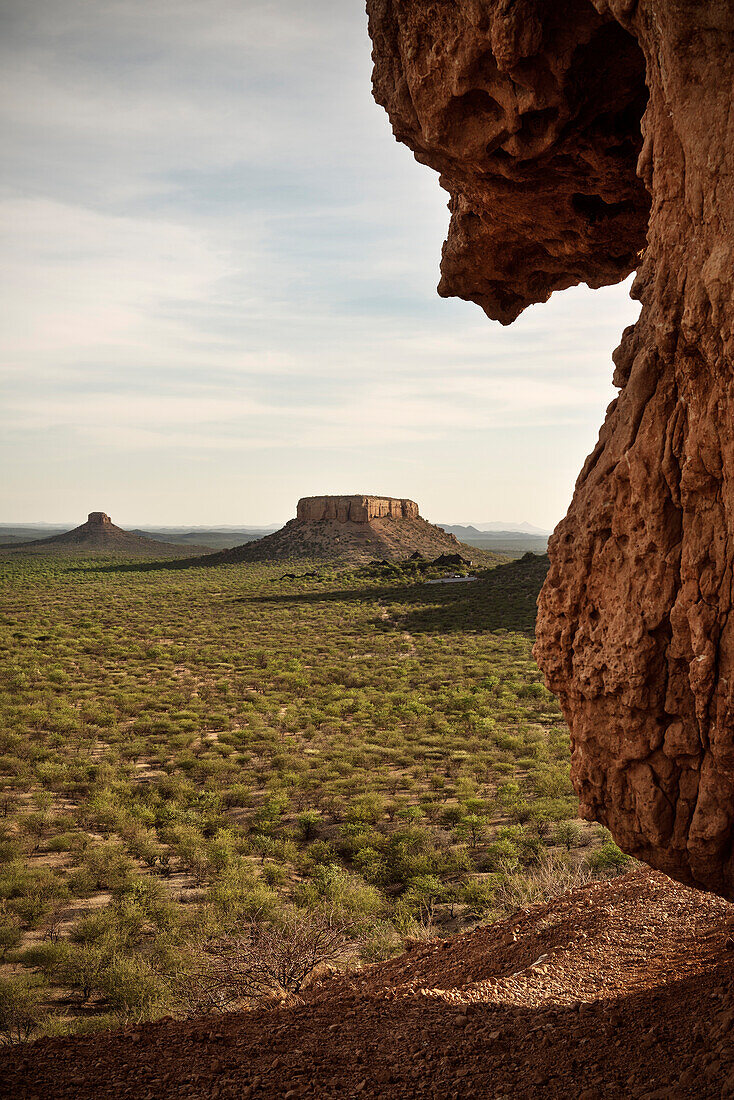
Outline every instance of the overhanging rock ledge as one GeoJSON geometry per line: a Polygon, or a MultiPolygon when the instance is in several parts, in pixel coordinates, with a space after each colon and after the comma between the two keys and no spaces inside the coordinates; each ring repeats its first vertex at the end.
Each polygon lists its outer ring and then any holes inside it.
{"type": "Polygon", "coordinates": [[[388,110],[396,137],[437,170],[450,196],[451,223],[442,258],[439,293],[474,300],[492,317],[509,324],[529,303],[547,300],[551,292],[583,281],[596,288],[637,271],[632,294],[643,303],[638,324],[626,330],[614,357],[619,395],[610,406],[596,446],[580,473],[570,508],[550,542],[551,569],[539,603],[536,656],[570,723],[573,753],[572,775],[585,816],[606,823],[623,849],[682,881],[734,898],[734,619],[730,616],[734,559],[734,178],[734,4],[722,0],[368,0],[376,99],[388,110]]]}

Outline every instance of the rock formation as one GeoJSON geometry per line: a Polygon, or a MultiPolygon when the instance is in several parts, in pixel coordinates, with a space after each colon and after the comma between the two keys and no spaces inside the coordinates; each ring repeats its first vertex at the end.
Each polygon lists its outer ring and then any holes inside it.
{"type": "Polygon", "coordinates": [[[81,526],[87,526],[91,528],[102,527],[113,527],[111,519],[106,513],[100,512],[90,512],[88,516],[87,524],[81,526]]]}
{"type": "Polygon", "coordinates": [[[598,442],[580,474],[571,507],[550,542],[551,569],[540,599],[536,653],[572,729],[573,778],[585,816],[605,822],[624,849],[681,880],[734,898],[734,618],[730,617],[734,550],[734,412],[732,276],[734,272],[734,110],[734,4],[727,0],[367,0],[374,47],[376,99],[388,109],[396,136],[439,172],[450,194],[451,219],[439,291],[476,301],[492,317],[509,324],[525,306],[580,281],[599,287],[637,269],[632,295],[643,303],[638,323],[626,330],[614,357],[619,395],[609,408],[598,442]]]}
{"type": "Polygon", "coordinates": [[[131,533],[113,524],[109,516],[103,512],[90,512],[86,522],[68,532],[20,545],[14,548],[20,551],[43,553],[75,552],[80,553],[107,553],[111,555],[182,556],[192,551],[190,546],[178,546],[131,533]]]}
{"type": "Polygon", "coordinates": [[[453,535],[421,518],[417,504],[410,500],[377,496],[351,495],[347,496],[318,496],[302,498],[297,504],[297,515],[280,530],[263,538],[205,558],[206,563],[249,561],[281,561],[303,559],[327,561],[339,560],[357,563],[383,559],[402,559],[416,553],[431,559],[443,553],[455,554],[463,550],[469,561],[496,561],[497,557],[461,543],[453,535]]]}

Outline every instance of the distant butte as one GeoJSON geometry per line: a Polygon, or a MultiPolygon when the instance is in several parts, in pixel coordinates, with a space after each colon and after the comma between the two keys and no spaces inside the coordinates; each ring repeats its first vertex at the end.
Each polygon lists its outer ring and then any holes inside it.
{"type": "Polygon", "coordinates": [[[300,498],[297,507],[297,519],[306,521],[335,520],[339,522],[351,522],[366,523],[376,519],[387,517],[402,519],[419,519],[419,506],[411,500],[387,497],[353,495],[351,496],[319,496],[300,498]]]}
{"type": "Polygon", "coordinates": [[[89,512],[87,521],[70,531],[50,537],[21,544],[12,549],[37,553],[92,552],[104,552],[114,555],[125,555],[170,556],[173,550],[180,556],[185,552],[190,552],[190,548],[184,548],[131,533],[113,524],[109,515],[100,511],[89,512]]]}

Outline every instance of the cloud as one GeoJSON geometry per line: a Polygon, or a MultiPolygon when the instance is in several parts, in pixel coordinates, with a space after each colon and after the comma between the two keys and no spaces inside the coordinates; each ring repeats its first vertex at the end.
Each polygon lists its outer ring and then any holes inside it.
{"type": "MultiPolygon", "coordinates": [[[[4,459],[13,469],[4,518],[26,519],[30,505],[42,516],[64,499],[79,513],[102,468],[110,494],[129,501],[131,470],[149,454],[178,466],[196,460],[205,471],[159,520],[205,521],[213,479],[225,482],[234,455],[249,463],[239,492],[262,508],[259,462],[279,471],[272,487],[278,504],[250,521],[291,513],[291,502],[338,465],[358,491],[381,468],[386,481],[417,470],[413,495],[444,493],[445,506],[482,500],[481,516],[491,518],[500,478],[524,516],[544,525],[554,522],[610,397],[610,351],[636,311],[621,287],[598,293],[580,287],[528,311],[508,330],[490,322],[471,304],[437,299],[438,257],[448,218],[437,179],[392,140],[387,119],[370,99],[370,48],[362,10],[341,0],[259,2],[236,0],[34,0],[4,7],[0,75],[0,127],[5,157],[0,197],[0,241],[5,259],[1,380],[5,392],[4,459]],[[452,487],[434,471],[458,441],[476,464],[472,482],[452,487]],[[513,455],[530,433],[545,442],[532,487],[521,480],[513,455]],[[68,488],[46,487],[51,466],[67,472],[68,488]],[[507,461],[498,473],[496,443],[501,434],[507,461]]],[[[144,490],[175,499],[161,471],[144,490]]]]}

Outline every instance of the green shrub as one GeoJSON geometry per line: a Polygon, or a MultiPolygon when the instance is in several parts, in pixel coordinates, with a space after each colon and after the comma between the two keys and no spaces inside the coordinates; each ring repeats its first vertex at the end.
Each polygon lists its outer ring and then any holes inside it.
{"type": "Polygon", "coordinates": [[[300,883],[295,894],[297,904],[310,909],[322,908],[334,913],[335,917],[345,923],[366,924],[386,911],[386,902],[381,893],[359,876],[333,864],[328,866],[322,865],[315,867],[311,880],[307,883],[300,883]]]}
{"type": "Polygon", "coordinates": [[[20,917],[4,904],[0,906],[0,961],[4,960],[5,957],[9,951],[18,946],[22,940],[21,923],[20,917]]]}
{"type": "Polygon", "coordinates": [[[598,873],[610,871],[623,871],[631,861],[631,857],[621,851],[612,839],[606,841],[598,848],[590,852],[586,859],[586,865],[593,871],[598,873]]]}
{"type": "Polygon", "coordinates": [[[487,846],[479,862],[480,868],[484,871],[493,872],[516,867],[519,863],[519,852],[518,847],[510,837],[500,837],[487,846]]]}
{"type": "Polygon", "coordinates": [[[382,920],[376,920],[369,923],[366,931],[360,940],[360,956],[364,962],[373,963],[384,961],[393,956],[400,953],[403,949],[403,941],[392,922],[382,920]]]}
{"type": "Polygon", "coordinates": [[[317,811],[309,810],[299,815],[297,819],[298,832],[301,840],[307,842],[313,838],[322,822],[322,817],[317,811]]]}
{"type": "Polygon", "coordinates": [[[113,1008],[121,1012],[124,1017],[139,1022],[150,1019],[164,1010],[170,1001],[171,995],[167,985],[144,958],[139,955],[126,956],[116,955],[111,960],[109,965],[99,979],[100,988],[113,1008]]]}
{"type": "Polygon", "coordinates": [[[242,866],[236,866],[228,870],[211,884],[206,893],[206,904],[210,906],[218,921],[226,927],[235,927],[244,921],[259,918],[269,919],[275,917],[282,907],[282,903],[277,893],[261,881],[256,880],[250,869],[242,866]]]}
{"type": "Polygon", "coordinates": [[[66,956],[60,976],[64,982],[80,993],[82,1003],[86,1003],[94,994],[103,992],[105,976],[117,952],[122,945],[119,939],[111,932],[90,942],[85,942],[71,947],[66,956]]]}
{"type": "Polygon", "coordinates": [[[494,902],[494,889],[491,882],[471,880],[462,884],[459,894],[460,899],[467,907],[470,914],[477,917],[484,917],[492,911],[494,902]]]}
{"type": "Polygon", "coordinates": [[[328,841],[318,840],[311,843],[303,854],[301,863],[306,873],[310,873],[317,865],[329,865],[335,862],[336,856],[335,849],[328,841]]]}
{"type": "Polygon", "coordinates": [[[69,954],[69,945],[65,943],[42,942],[29,947],[18,953],[15,959],[26,968],[38,970],[44,977],[48,981],[62,972],[69,954]]]}
{"type": "Polygon", "coordinates": [[[30,976],[20,977],[0,977],[0,1039],[7,1044],[16,1044],[28,1041],[47,1018],[49,1013],[43,1006],[43,997],[44,987],[38,979],[30,976]]]}
{"type": "Polygon", "coordinates": [[[557,824],[553,830],[553,839],[555,844],[565,847],[568,852],[581,843],[583,833],[580,825],[575,821],[565,821],[557,824]]]}

